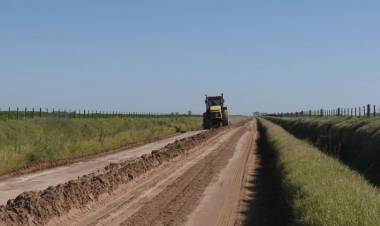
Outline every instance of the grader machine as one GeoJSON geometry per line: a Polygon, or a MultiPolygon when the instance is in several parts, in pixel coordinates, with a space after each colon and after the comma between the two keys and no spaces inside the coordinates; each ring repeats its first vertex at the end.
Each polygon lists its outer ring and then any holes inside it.
{"type": "Polygon", "coordinates": [[[227,126],[229,122],[228,121],[228,115],[227,108],[224,104],[224,97],[222,93],[220,96],[206,96],[205,102],[206,106],[206,111],[203,115],[203,127],[204,129],[217,128],[221,126],[227,126]]]}

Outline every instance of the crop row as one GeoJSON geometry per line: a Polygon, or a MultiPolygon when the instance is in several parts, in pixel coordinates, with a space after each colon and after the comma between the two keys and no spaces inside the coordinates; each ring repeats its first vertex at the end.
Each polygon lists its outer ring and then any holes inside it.
{"type": "Polygon", "coordinates": [[[337,159],[325,154],[307,142],[299,139],[295,137],[279,126],[265,119],[259,119],[259,126],[263,138],[267,144],[268,149],[265,152],[272,152],[274,156],[275,168],[280,175],[283,198],[290,210],[290,225],[313,225],[317,226],[328,225],[356,225],[360,226],[371,225],[380,225],[380,194],[378,189],[369,183],[359,174],[337,160],[337,159]]]}
{"type": "Polygon", "coordinates": [[[366,177],[370,181],[376,185],[380,185],[380,118],[360,118],[342,117],[326,118],[318,117],[314,118],[302,117],[297,118],[268,118],[278,124],[296,136],[302,139],[306,139],[310,141],[324,152],[337,158],[350,167],[356,170],[366,177]]]}

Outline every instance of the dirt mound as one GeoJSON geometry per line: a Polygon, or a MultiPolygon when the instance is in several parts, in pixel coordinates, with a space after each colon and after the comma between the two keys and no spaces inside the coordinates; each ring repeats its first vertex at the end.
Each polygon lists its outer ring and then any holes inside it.
{"type": "Polygon", "coordinates": [[[14,199],[9,200],[5,206],[0,206],[0,225],[42,225],[47,223],[51,218],[61,216],[73,209],[83,208],[89,203],[97,200],[100,196],[111,192],[118,188],[119,185],[127,183],[137,177],[165,162],[178,156],[209,138],[217,133],[216,131],[207,131],[191,137],[185,138],[170,144],[161,149],[152,151],[151,154],[144,155],[136,159],[108,165],[104,169],[92,174],[82,176],[75,180],[71,180],[66,183],[50,187],[41,191],[24,192],[14,199]]]}

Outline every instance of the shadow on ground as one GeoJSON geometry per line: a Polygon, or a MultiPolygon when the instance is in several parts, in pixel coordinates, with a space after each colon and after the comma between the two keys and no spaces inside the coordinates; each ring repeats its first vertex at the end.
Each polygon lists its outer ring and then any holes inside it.
{"type": "Polygon", "coordinates": [[[290,210],[283,197],[281,185],[281,174],[276,168],[276,155],[270,148],[265,137],[265,130],[259,126],[260,136],[257,141],[256,167],[250,174],[250,178],[252,178],[246,185],[250,195],[248,199],[243,200],[246,210],[241,213],[245,216],[242,225],[267,226],[283,226],[290,225],[290,210]]]}

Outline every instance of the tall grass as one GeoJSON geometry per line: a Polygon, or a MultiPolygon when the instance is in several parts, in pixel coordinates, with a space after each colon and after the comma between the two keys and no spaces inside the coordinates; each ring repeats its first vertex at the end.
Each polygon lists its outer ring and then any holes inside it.
{"type": "Polygon", "coordinates": [[[259,121],[270,148],[276,155],[276,168],[281,172],[282,178],[282,185],[284,192],[284,198],[291,208],[293,218],[292,225],[325,226],[371,226],[380,225],[380,195],[379,190],[372,186],[362,177],[356,172],[351,170],[337,160],[324,154],[314,147],[306,142],[298,139],[284,130],[284,129],[264,119],[260,119],[259,121]]]}
{"type": "Polygon", "coordinates": [[[282,126],[290,132],[300,138],[309,140],[323,151],[340,159],[340,160],[361,173],[370,181],[374,184],[380,186],[380,118],[361,118],[339,117],[330,118],[316,117],[306,118],[269,118],[269,119],[282,126]]]}
{"type": "Polygon", "coordinates": [[[42,162],[75,158],[98,153],[120,147],[159,139],[179,132],[199,129],[201,126],[201,119],[197,117],[177,117],[149,118],[119,118],[97,119],[40,119],[18,120],[0,120],[0,174],[6,173],[42,162]]]}

